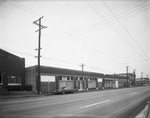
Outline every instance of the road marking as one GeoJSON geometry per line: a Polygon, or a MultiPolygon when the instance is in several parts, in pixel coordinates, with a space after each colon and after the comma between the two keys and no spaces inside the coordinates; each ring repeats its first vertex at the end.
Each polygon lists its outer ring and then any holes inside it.
{"type": "Polygon", "coordinates": [[[139,93],[137,92],[134,92],[132,93],[129,94],[132,95],[139,93]]]}
{"type": "Polygon", "coordinates": [[[110,100],[105,100],[107,101],[103,101],[96,103],[92,104],[81,107],[79,108],[85,108],[93,106],[104,103],[112,101],[110,100]]]}

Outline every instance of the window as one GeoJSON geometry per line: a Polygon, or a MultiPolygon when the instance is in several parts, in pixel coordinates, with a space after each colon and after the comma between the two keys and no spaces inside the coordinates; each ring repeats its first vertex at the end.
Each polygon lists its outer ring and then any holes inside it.
{"type": "Polygon", "coordinates": [[[67,81],[67,77],[63,76],[62,79],[62,81],[67,81]]]}
{"type": "Polygon", "coordinates": [[[8,76],[8,85],[21,85],[21,77],[19,76],[8,76]]]}
{"type": "Polygon", "coordinates": [[[71,79],[72,80],[74,80],[72,76],[71,79]]]}
{"type": "Polygon", "coordinates": [[[80,76],[80,80],[83,80],[82,76],[81,78],[80,76]]]}

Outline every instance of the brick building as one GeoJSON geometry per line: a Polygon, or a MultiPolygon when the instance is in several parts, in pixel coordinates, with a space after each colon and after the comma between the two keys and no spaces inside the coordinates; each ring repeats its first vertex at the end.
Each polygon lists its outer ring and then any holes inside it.
{"type": "MultiPolygon", "coordinates": [[[[102,88],[102,83],[104,76],[104,74],[100,73],[89,72],[85,71],[84,70],[83,74],[82,71],[68,69],[52,67],[41,66],[40,71],[41,69],[41,77],[40,86],[41,92],[53,92],[58,89],[62,87],[77,88],[80,90],[98,89],[102,88]],[[83,75],[83,77],[82,78],[82,73],[83,75]]],[[[25,78],[26,76],[26,85],[32,85],[33,91],[37,93],[38,88],[37,73],[38,70],[37,69],[38,66],[34,66],[26,68],[26,73],[25,78]]]]}
{"type": "Polygon", "coordinates": [[[20,89],[20,91],[25,84],[25,59],[12,54],[8,52],[1,49],[0,50],[0,85],[2,88],[6,88],[10,90],[20,89]]]}

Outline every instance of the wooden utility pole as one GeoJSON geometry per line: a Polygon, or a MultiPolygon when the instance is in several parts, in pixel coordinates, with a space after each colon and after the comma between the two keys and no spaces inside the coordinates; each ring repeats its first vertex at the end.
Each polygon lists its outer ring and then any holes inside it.
{"type": "Polygon", "coordinates": [[[128,71],[128,67],[130,66],[126,66],[127,72],[127,87],[129,87],[129,80],[128,71]]]}
{"type": "Polygon", "coordinates": [[[39,29],[34,32],[39,32],[38,43],[38,49],[35,50],[38,50],[38,58],[37,56],[38,60],[38,79],[37,77],[38,81],[37,79],[37,84],[38,88],[37,86],[38,91],[37,89],[39,95],[41,92],[41,86],[40,81],[41,83],[40,70],[40,60],[41,54],[40,56],[41,44],[41,29],[46,28],[48,27],[41,25],[41,20],[43,17],[44,16],[41,17],[37,20],[32,23],[40,27],[39,28],[39,29]]]}
{"type": "Polygon", "coordinates": [[[80,65],[82,68],[82,79],[83,77],[83,67],[85,66],[82,62],[82,65],[80,65]]]}
{"type": "Polygon", "coordinates": [[[84,65],[85,66],[82,62],[82,65],[80,65],[82,68],[82,82],[83,86],[82,86],[84,89],[84,81],[83,76],[84,78],[83,70],[84,65]]]}
{"type": "Polygon", "coordinates": [[[143,73],[142,71],[141,74],[141,85],[142,85],[143,73]]]}
{"type": "Polygon", "coordinates": [[[146,83],[148,84],[149,79],[149,75],[147,75],[147,79],[146,83]]]}
{"type": "Polygon", "coordinates": [[[136,72],[135,74],[136,69],[133,69],[134,79],[134,87],[136,84],[136,72]]]}

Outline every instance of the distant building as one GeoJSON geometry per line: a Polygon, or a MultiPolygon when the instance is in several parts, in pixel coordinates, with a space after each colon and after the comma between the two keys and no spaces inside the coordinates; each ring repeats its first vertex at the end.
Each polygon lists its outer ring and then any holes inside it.
{"type": "Polygon", "coordinates": [[[119,88],[126,87],[127,83],[127,78],[123,76],[116,74],[106,74],[104,78],[104,88],[119,88]]]}
{"type": "Polygon", "coordinates": [[[10,90],[20,89],[20,91],[25,84],[25,59],[12,54],[8,52],[1,49],[0,50],[0,86],[4,88],[6,88],[10,90]]]}
{"type": "Polygon", "coordinates": [[[136,78],[136,85],[139,86],[140,84],[140,86],[145,84],[149,84],[149,78],[136,78]]]}
{"type": "Polygon", "coordinates": [[[126,77],[126,82],[127,80],[126,85],[128,87],[130,87],[135,86],[136,82],[136,74],[134,73],[127,73],[129,74],[125,73],[120,73],[122,74],[117,74],[117,75],[126,77]]]}

